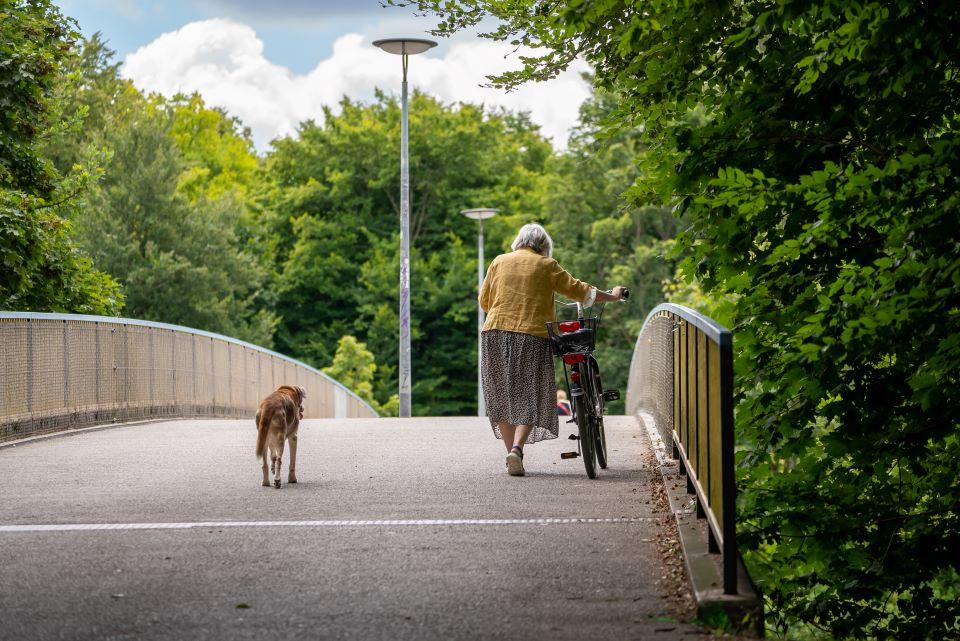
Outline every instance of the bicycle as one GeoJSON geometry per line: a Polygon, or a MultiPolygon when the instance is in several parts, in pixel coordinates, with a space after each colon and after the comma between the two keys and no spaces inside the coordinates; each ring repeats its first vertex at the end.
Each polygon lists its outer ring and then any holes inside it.
{"type": "MultiPolygon", "coordinates": [[[[557,302],[560,306],[577,308],[577,319],[573,321],[554,321],[546,324],[554,357],[562,359],[566,385],[573,410],[573,418],[566,422],[576,422],[578,435],[570,435],[571,439],[578,441],[578,451],[561,453],[562,459],[582,458],[587,475],[591,480],[597,477],[596,464],[602,469],[607,469],[607,448],[603,422],[604,402],[618,400],[620,395],[617,389],[603,390],[598,362],[593,355],[597,333],[605,304],[601,302],[599,313],[592,317],[585,316],[582,304],[557,302]]],[[[629,290],[623,289],[622,300],[629,298],[629,290]]]]}

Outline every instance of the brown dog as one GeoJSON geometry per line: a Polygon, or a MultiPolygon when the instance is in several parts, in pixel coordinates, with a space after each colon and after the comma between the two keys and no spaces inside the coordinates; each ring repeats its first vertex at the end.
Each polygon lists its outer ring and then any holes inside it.
{"type": "Polygon", "coordinates": [[[267,446],[269,447],[271,459],[270,469],[274,474],[274,486],[279,489],[281,485],[280,475],[285,439],[290,441],[290,466],[287,483],[297,483],[295,471],[297,444],[297,437],[299,422],[303,415],[303,402],[306,393],[302,387],[284,385],[261,401],[255,419],[258,432],[256,446],[256,456],[262,459],[263,486],[270,486],[267,468],[267,446]]]}

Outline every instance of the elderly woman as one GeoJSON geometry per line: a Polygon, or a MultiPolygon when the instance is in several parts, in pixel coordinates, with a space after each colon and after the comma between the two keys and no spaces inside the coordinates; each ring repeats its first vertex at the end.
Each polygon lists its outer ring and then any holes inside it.
{"type": "Polygon", "coordinates": [[[495,436],[502,439],[507,450],[506,467],[511,476],[524,476],[523,445],[558,437],[559,426],[556,408],[556,388],[552,356],[545,323],[554,319],[554,294],[558,293],[589,308],[596,301],[612,301],[621,299],[623,288],[618,286],[609,294],[570,276],[552,257],[553,241],[541,225],[527,224],[521,228],[511,247],[513,251],[499,256],[491,262],[478,299],[487,316],[482,332],[482,382],[488,416],[495,436]]]}

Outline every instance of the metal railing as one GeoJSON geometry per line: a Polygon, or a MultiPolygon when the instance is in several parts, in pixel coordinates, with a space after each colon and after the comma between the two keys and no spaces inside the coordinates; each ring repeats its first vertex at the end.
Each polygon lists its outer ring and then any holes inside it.
{"type": "Polygon", "coordinates": [[[696,494],[697,516],[708,521],[709,551],[722,553],[723,589],[726,594],[737,594],[738,566],[735,519],[734,419],[733,412],[733,357],[731,332],[711,319],[683,306],[662,303],[649,314],[638,337],[629,374],[627,410],[635,415],[649,415],[665,444],[672,444],[673,458],[679,459],[678,471],[687,478],[687,492],[696,494]]]}
{"type": "Polygon", "coordinates": [[[252,417],[261,398],[285,383],[306,388],[305,418],[377,417],[373,408],[346,387],[309,365],[266,349],[225,336],[179,326],[132,319],[66,314],[0,312],[0,442],[98,424],[150,418],[199,416],[252,417]]]}

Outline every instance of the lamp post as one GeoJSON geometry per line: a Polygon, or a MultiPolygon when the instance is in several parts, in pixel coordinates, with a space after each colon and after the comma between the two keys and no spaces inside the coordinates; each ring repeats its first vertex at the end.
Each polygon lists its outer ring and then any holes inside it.
{"type": "Polygon", "coordinates": [[[374,41],[373,45],[385,51],[402,57],[401,123],[400,204],[401,231],[400,240],[400,261],[399,344],[399,417],[411,417],[411,358],[410,335],[410,271],[409,248],[409,214],[410,208],[409,193],[408,130],[407,82],[408,56],[422,53],[435,46],[436,42],[429,40],[413,38],[394,38],[374,41]]]}
{"type": "MultiPolygon", "coordinates": [[[[460,211],[462,215],[478,221],[479,225],[478,246],[478,295],[482,288],[484,276],[484,247],[483,220],[491,218],[497,214],[500,210],[487,208],[479,208],[460,211]]],[[[478,301],[477,350],[477,384],[478,406],[478,416],[486,416],[486,411],[482,385],[482,356],[481,333],[484,322],[484,312],[478,301]]]]}

